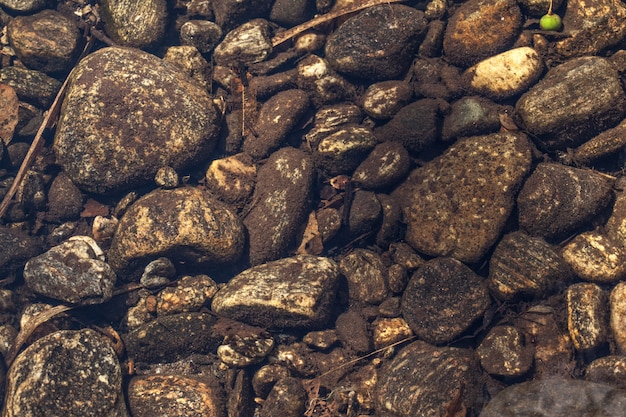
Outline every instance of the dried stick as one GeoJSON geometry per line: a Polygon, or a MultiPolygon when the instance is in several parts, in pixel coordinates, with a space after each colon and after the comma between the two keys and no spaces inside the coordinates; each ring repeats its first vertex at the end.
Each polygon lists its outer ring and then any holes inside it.
{"type": "Polygon", "coordinates": [[[402,1],[404,0],[370,0],[363,3],[354,5],[327,13],[302,24],[294,27],[278,34],[272,39],[272,46],[275,47],[297,35],[307,30],[326,22],[341,16],[381,4],[393,3],[402,1]]]}

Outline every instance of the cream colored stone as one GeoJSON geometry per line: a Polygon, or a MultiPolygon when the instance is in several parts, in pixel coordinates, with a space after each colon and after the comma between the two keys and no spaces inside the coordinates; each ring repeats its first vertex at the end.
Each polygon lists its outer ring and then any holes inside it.
{"type": "Polygon", "coordinates": [[[596,231],[591,231],[580,234],[570,241],[564,248],[562,254],[563,258],[570,266],[579,277],[587,281],[604,283],[611,282],[615,282],[626,277],[626,252],[610,238],[596,231]]]}

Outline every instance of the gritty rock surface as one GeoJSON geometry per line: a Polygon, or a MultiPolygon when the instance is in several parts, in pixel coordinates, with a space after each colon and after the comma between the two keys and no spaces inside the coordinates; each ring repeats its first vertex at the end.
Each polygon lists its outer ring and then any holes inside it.
{"type": "Polygon", "coordinates": [[[137,2],[126,0],[103,0],[101,7],[103,18],[107,32],[119,45],[127,46],[142,49],[153,48],[164,37],[167,20],[167,5],[165,0],[152,0],[137,2]]]}

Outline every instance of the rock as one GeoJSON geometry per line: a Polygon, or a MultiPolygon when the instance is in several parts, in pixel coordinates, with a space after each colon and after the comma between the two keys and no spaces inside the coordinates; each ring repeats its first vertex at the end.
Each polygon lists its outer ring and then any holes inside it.
{"type": "Polygon", "coordinates": [[[172,362],[193,354],[205,354],[214,353],[218,345],[222,342],[223,336],[213,329],[217,322],[217,317],[204,313],[181,313],[158,318],[133,330],[122,336],[128,357],[140,362],[154,363],[159,362],[172,362]]]}
{"type": "Polygon", "coordinates": [[[604,131],[590,139],[571,151],[568,150],[569,155],[565,158],[568,158],[577,165],[585,165],[589,166],[598,160],[607,157],[620,151],[626,144],[626,119],[621,121],[619,125],[613,128],[604,131]]]}
{"type": "Polygon", "coordinates": [[[399,317],[394,318],[383,318],[376,320],[373,324],[373,333],[372,337],[375,350],[376,349],[380,349],[409,338],[413,336],[413,333],[410,327],[405,320],[399,317]]]}
{"type": "MultiPolygon", "coordinates": [[[[132,271],[161,256],[166,256],[176,261],[204,265],[224,264],[236,261],[242,254],[244,242],[244,231],[242,223],[231,209],[200,188],[184,187],[171,190],[159,189],[147,194],[132,205],[121,219],[108,254],[110,265],[119,271],[132,271]]],[[[126,279],[132,278],[130,274],[126,279]]]]}
{"type": "Polygon", "coordinates": [[[5,226],[0,226],[0,245],[3,249],[0,253],[0,273],[3,277],[15,279],[14,273],[19,269],[30,259],[39,255],[42,251],[41,244],[38,240],[19,230],[10,228],[5,226]]]}
{"type": "Polygon", "coordinates": [[[46,0],[0,0],[0,6],[1,6],[14,12],[21,13],[30,13],[35,12],[43,8],[48,4],[46,0]]]}
{"type": "Polygon", "coordinates": [[[363,102],[363,109],[366,114],[375,119],[387,119],[392,117],[403,107],[409,103],[413,96],[413,92],[409,84],[403,81],[389,80],[376,83],[370,85],[365,92],[362,98],[363,102]]]}
{"type": "Polygon", "coordinates": [[[320,140],[314,152],[314,156],[318,167],[322,169],[330,175],[346,174],[352,172],[361,162],[366,155],[376,146],[377,142],[376,138],[370,128],[358,125],[346,124],[335,130],[320,140]]]}
{"type": "Polygon", "coordinates": [[[521,47],[506,51],[481,61],[465,71],[463,78],[464,83],[470,92],[488,97],[494,100],[503,100],[521,94],[538,81],[543,71],[544,66],[541,58],[535,50],[529,47],[521,47]]]}
{"type": "Polygon", "coordinates": [[[19,16],[11,20],[7,26],[7,33],[12,47],[23,64],[33,70],[37,70],[48,73],[62,73],[70,70],[80,52],[79,43],[80,34],[74,21],[60,13],[52,10],[45,10],[29,16],[19,16]]]}
{"type": "Polygon", "coordinates": [[[573,277],[572,271],[553,246],[540,238],[530,236],[520,231],[517,231],[504,236],[495,249],[489,264],[489,285],[494,295],[500,299],[509,300],[519,295],[530,295],[536,297],[544,297],[573,277]]]}
{"type": "Polygon", "coordinates": [[[612,290],[610,294],[609,306],[610,308],[610,326],[617,349],[620,354],[626,354],[626,329],[625,325],[626,321],[626,282],[619,282],[612,290]]]}
{"type": "Polygon", "coordinates": [[[413,331],[421,339],[434,344],[440,344],[452,341],[463,333],[474,322],[483,315],[490,303],[489,294],[481,279],[472,270],[453,258],[436,258],[427,262],[414,273],[403,293],[401,308],[403,316],[413,331]]]}
{"type": "Polygon", "coordinates": [[[533,350],[531,345],[527,345],[523,334],[516,328],[512,326],[495,326],[487,335],[478,347],[476,351],[480,359],[481,366],[491,375],[506,377],[518,377],[524,375],[531,367],[533,363],[533,350]]]}
{"type": "Polygon", "coordinates": [[[146,288],[155,289],[169,284],[171,279],[173,279],[176,274],[176,270],[174,265],[171,260],[165,257],[160,257],[149,263],[145,267],[140,279],[140,284],[146,288]]]}
{"type": "Polygon", "coordinates": [[[133,417],[147,417],[157,415],[165,415],[173,417],[182,417],[192,415],[200,415],[208,417],[224,417],[224,394],[217,380],[212,380],[205,376],[161,375],[148,375],[146,376],[136,376],[131,379],[128,388],[128,399],[131,413],[133,417]]]}
{"type": "Polygon", "coordinates": [[[260,363],[274,348],[275,342],[272,336],[268,332],[256,333],[258,334],[242,335],[238,334],[230,335],[226,335],[222,343],[217,349],[217,355],[222,362],[228,366],[240,368],[260,363]]]}
{"type": "Polygon", "coordinates": [[[272,53],[272,46],[269,29],[269,23],[263,19],[257,19],[249,21],[227,33],[223,40],[218,44],[214,51],[213,56],[215,60],[219,65],[230,66],[235,66],[239,64],[248,65],[260,62],[266,59],[272,53]]]}
{"type": "Polygon", "coordinates": [[[610,355],[596,359],[587,366],[585,374],[585,380],[610,385],[625,390],[626,388],[626,357],[614,355],[610,355]]]}
{"type": "Polygon", "coordinates": [[[254,130],[258,135],[247,136],[243,144],[243,151],[256,159],[266,158],[272,152],[281,146],[287,136],[295,127],[309,107],[310,101],[308,95],[301,90],[295,89],[282,91],[272,97],[262,106],[257,119],[254,130]]]}
{"type": "Polygon", "coordinates": [[[337,334],[343,345],[348,347],[355,351],[359,355],[371,352],[372,341],[370,339],[368,331],[368,324],[362,316],[353,310],[348,310],[348,311],[339,315],[335,323],[337,334]]]}
{"type": "Polygon", "coordinates": [[[568,325],[568,330],[574,346],[577,350],[588,353],[602,346],[607,340],[608,314],[607,307],[607,297],[603,290],[596,284],[588,283],[579,283],[570,286],[567,290],[566,294],[568,325]]]}
{"type": "Polygon", "coordinates": [[[526,181],[517,198],[520,227],[532,235],[548,238],[565,238],[577,228],[588,222],[612,201],[612,182],[603,175],[593,171],[569,167],[554,163],[540,163],[526,181]]]}
{"type": "Polygon", "coordinates": [[[193,46],[202,54],[210,53],[220,41],[223,35],[222,30],[216,23],[206,20],[189,20],[182,25],[180,29],[180,39],[182,44],[185,45],[193,46]]]}
{"type": "MultiPolygon", "coordinates": [[[[499,105],[485,98],[478,96],[464,96],[452,104],[450,111],[445,117],[443,122],[441,134],[442,140],[446,142],[450,142],[458,138],[493,133],[498,132],[501,126],[500,115],[507,114],[507,107],[499,105]]],[[[508,112],[512,113],[513,109],[511,107],[508,112]]]]}
{"type": "Polygon", "coordinates": [[[0,69],[0,82],[13,87],[20,100],[32,103],[41,108],[49,108],[57,94],[61,86],[61,82],[39,71],[14,66],[11,66],[0,69]]]}
{"type": "Polygon", "coordinates": [[[447,25],[443,42],[443,51],[447,60],[453,64],[463,67],[469,67],[484,59],[502,52],[514,43],[522,27],[522,14],[516,2],[512,0],[500,0],[493,2],[482,0],[470,0],[459,7],[449,20],[447,25]]]}
{"type": "Polygon", "coordinates": [[[623,187],[626,184],[624,179],[620,177],[616,181],[614,185],[616,196],[611,215],[610,216],[606,223],[605,230],[608,238],[624,248],[626,248],[626,194],[623,187]]]}
{"type": "Polygon", "coordinates": [[[496,395],[481,412],[480,417],[509,417],[524,415],[531,415],[539,417],[565,417],[574,415],[582,417],[616,416],[622,414],[624,405],[626,401],[626,392],[606,385],[577,380],[569,380],[558,378],[551,378],[543,380],[524,382],[507,388],[496,395]]]}
{"type": "Polygon", "coordinates": [[[259,368],[259,370],[255,372],[251,382],[252,382],[254,393],[261,398],[266,398],[276,382],[284,378],[290,377],[290,372],[286,367],[277,363],[270,363],[259,368]]]}
{"type": "Polygon", "coordinates": [[[167,5],[165,0],[152,0],[140,2],[136,2],[129,0],[104,0],[101,5],[100,10],[107,34],[119,45],[144,49],[155,48],[159,42],[163,39],[167,23],[167,5]]]}
{"type": "Polygon", "coordinates": [[[397,198],[402,208],[407,226],[406,241],[418,251],[433,256],[450,256],[469,263],[478,262],[498,238],[513,208],[515,193],[530,168],[531,159],[528,139],[521,133],[497,133],[492,135],[472,137],[459,140],[439,157],[412,172],[409,177],[392,195],[397,198]]]}
{"type": "MultiPolygon", "coordinates": [[[[546,14],[550,6],[550,0],[520,0],[519,3],[523,10],[528,14],[533,17],[538,18],[546,14]]],[[[562,4],[562,0],[556,0],[552,2],[553,10],[558,10],[562,4]]]]}
{"type": "Polygon", "coordinates": [[[309,332],[303,336],[303,342],[312,348],[319,350],[326,350],[336,344],[339,340],[336,329],[327,329],[329,330],[313,331],[309,332]]]}
{"type": "Polygon", "coordinates": [[[163,57],[163,61],[175,65],[183,71],[190,78],[196,81],[200,87],[208,91],[210,90],[211,78],[211,70],[209,62],[202,56],[199,50],[192,46],[170,46],[166,51],[163,57]]]}
{"type": "Polygon", "coordinates": [[[417,340],[401,350],[381,373],[375,390],[378,408],[394,415],[409,416],[429,416],[462,415],[462,410],[471,409],[477,401],[481,386],[477,379],[478,364],[472,351],[458,348],[438,348],[417,340]]]}
{"type": "Polygon", "coordinates": [[[243,23],[258,17],[267,17],[272,5],[272,1],[268,0],[225,0],[211,3],[212,8],[215,15],[215,22],[221,27],[223,31],[228,31],[243,23]]]}
{"type": "Polygon", "coordinates": [[[385,249],[389,247],[394,242],[400,239],[402,232],[402,211],[399,204],[395,198],[386,194],[376,194],[376,198],[379,202],[382,209],[382,220],[376,236],[376,243],[380,248],[385,249]]]}
{"type": "Polygon", "coordinates": [[[217,283],[209,277],[205,275],[198,275],[196,276],[186,276],[178,281],[176,287],[167,287],[158,293],[156,311],[159,316],[169,315],[194,311],[198,311],[207,303],[211,300],[218,290],[217,283]]]}
{"type": "Polygon", "coordinates": [[[52,183],[48,192],[48,211],[46,216],[49,221],[54,221],[59,222],[62,220],[77,219],[82,211],[83,207],[84,196],[76,186],[71,181],[68,176],[61,172],[55,178],[52,183]]]}
{"type": "Polygon", "coordinates": [[[116,192],[150,182],[159,168],[169,166],[178,171],[207,156],[213,147],[219,130],[219,118],[214,104],[206,92],[174,67],[147,53],[129,48],[109,47],[93,53],[80,62],[71,76],[55,135],[54,148],[58,162],[76,185],[85,190],[98,193],[116,192]]]}
{"type": "Polygon", "coordinates": [[[351,99],[355,95],[355,91],[354,87],[334,70],[330,66],[328,61],[316,55],[312,54],[299,61],[297,68],[298,73],[297,78],[297,84],[299,88],[309,92],[312,97],[313,104],[319,107],[321,104],[330,104],[351,99]]]}
{"type": "Polygon", "coordinates": [[[577,146],[596,135],[602,130],[612,127],[624,118],[626,103],[626,98],[616,69],[606,60],[599,57],[588,56],[574,59],[553,68],[535,85],[518,100],[515,107],[520,127],[537,137],[538,145],[547,150],[563,149],[577,146]]]}
{"type": "Polygon", "coordinates": [[[374,193],[368,191],[356,190],[349,209],[348,224],[349,236],[356,237],[375,232],[380,225],[380,221],[382,213],[382,208],[380,202],[374,193]]]}
{"type": "Polygon", "coordinates": [[[278,381],[273,387],[263,405],[260,412],[260,417],[273,417],[279,415],[285,417],[301,417],[305,410],[307,397],[306,392],[300,381],[295,378],[285,378],[278,381]]]}
{"type": "Polygon", "coordinates": [[[160,187],[167,189],[173,189],[179,185],[179,178],[178,174],[172,167],[166,166],[158,169],[156,173],[154,178],[154,182],[160,187]]]}
{"type": "MultiPolygon", "coordinates": [[[[461,83],[461,72],[459,68],[449,64],[440,58],[417,58],[414,62],[412,70],[412,76],[415,95],[433,99],[440,99],[448,101],[452,101],[463,93],[463,87],[461,83]]],[[[436,49],[436,55],[439,56],[441,49],[441,40],[439,39],[436,49]]],[[[433,22],[428,26],[432,27],[433,22]]],[[[439,35],[443,36],[443,32],[439,35]]]]}
{"type": "Polygon", "coordinates": [[[210,165],[206,172],[205,179],[207,188],[221,200],[236,207],[241,208],[247,203],[251,196],[255,186],[257,174],[257,168],[252,159],[248,154],[240,153],[235,155],[219,159],[214,160],[210,165]]]}
{"type": "Polygon", "coordinates": [[[65,242],[36,257],[29,259],[24,268],[24,279],[27,285],[31,290],[40,295],[72,304],[83,305],[100,304],[107,301],[112,297],[113,289],[117,279],[115,272],[104,260],[104,254],[94,240],[87,236],[74,236],[65,242]]]}
{"type": "Polygon", "coordinates": [[[411,162],[409,154],[405,148],[398,142],[392,141],[382,143],[376,146],[354,171],[352,178],[361,188],[368,190],[381,190],[395,185],[408,174],[411,162]]]}
{"type": "Polygon", "coordinates": [[[407,70],[425,32],[427,23],[422,12],[403,5],[391,4],[370,7],[344,22],[328,39],[325,48],[326,57],[333,68],[342,73],[372,80],[381,80],[399,77],[407,70]]]}
{"type": "Polygon", "coordinates": [[[595,231],[590,231],[577,235],[563,247],[562,255],[564,260],[569,264],[577,276],[587,281],[602,283],[607,283],[616,282],[626,277],[626,252],[621,245],[602,233],[595,231]]]}
{"type": "Polygon", "coordinates": [[[382,302],[388,294],[386,283],[386,270],[379,255],[367,249],[356,249],[340,259],[339,264],[340,270],[348,282],[348,287],[349,297],[351,301],[356,302],[378,304],[382,302]]]}
{"type": "Polygon", "coordinates": [[[61,415],[69,417],[88,416],[117,417],[128,417],[122,389],[122,374],[115,352],[104,336],[90,329],[76,331],[59,331],[46,336],[36,341],[18,355],[8,373],[7,395],[3,416],[8,417],[30,415],[61,415]]]}
{"type": "Polygon", "coordinates": [[[217,314],[250,324],[268,328],[300,328],[307,329],[323,326],[329,320],[339,276],[339,267],[328,258],[298,255],[250,268],[231,279],[215,296],[212,303],[212,310],[217,314]]]}
{"type": "Polygon", "coordinates": [[[309,20],[313,15],[315,10],[314,3],[308,0],[275,0],[270,13],[270,20],[279,24],[285,27],[291,27],[309,20]]]}
{"type": "Polygon", "coordinates": [[[249,249],[249,260],[252,265],[257,265],[284,256],[289,246],[293,241],[299,228],[306,219],[309,209],[310,199],[315,172],[311,159],[305,152],[289,147],[276,151],[258,171],[257,182],[249,211],[243,222],[248,231],[249,249]]]}

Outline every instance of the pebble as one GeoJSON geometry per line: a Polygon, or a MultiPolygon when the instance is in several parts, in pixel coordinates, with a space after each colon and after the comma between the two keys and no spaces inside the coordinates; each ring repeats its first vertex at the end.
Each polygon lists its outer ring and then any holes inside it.
{"type": "Polygon", "coordinates": [[[336,320],[335,325],[338,337],[344,346],[348,347],[358,354],[362,355],[371,351],[372,347],[372,342],[368,330],[368,323],[360,314],[353,310],[348,310],[348,311],[339,315],[336,320]]]}
{"type": "Polygon", "coordinates": [[[32,103],[37,106],[44,109],[49,108],[57,94],[61,86],[61,82],[54,78],[47,75],[42,72],[30,69],[13,66],[0,69],[0,82],[13,87],[20,100],[32,103]]]}
{"type": "Polygon", "coordinates": [[[495,326],[486,336],[476,350],[480,360],[481,366],[491,375],[502,377],[518,377],[527,373],[533,364],[534,352],[532,345],[526,343],[524,335],[520,330],[513,326],[495,326]]]}
{"type": "Polygon", "coordinates": [[[307,395],[299,379],[293,378],[285,378],[277,381],[271,390],[263,405],[259,414],[260,417],[273,417],[279,415],[285,417],[301,417],[304,413],[306,406],[307,395]]]}
{"type": "Polygon", "coordinates": [[[0,269],[2,270],[3,278],[11,278],[15,279],[15,273],[19,271],[28,260],[39,255],[42,251],[41,242],[37,239],[30,236],[24,232],[17,229],[10,228],[6,226],[0,226],[0,245],[3,249],[0,253],[0,269]]]}
{"type": "Polygon", "coordinates": [[[170,280],[176,275],[176,271],[175,266],[170,259],[164,257],[160,257],[149,263],[145,267],[140,279],[140,284],[148,289],[157,288],[169,284],[170,280]]]}
{"type": "Polygon", "coordinates": [[[368,190],[380,190],[388,188],[398,184],[409,172],[411,162],[408,151],[399,142],[391,141],[378,144],[372,151],[359,165],[355,170],[352,176],[352,180],[356,182],[362,188],[368,190]]]}
{"type": "Polygon", "coordinates": [[[379,228],[382,212],[382,208],[380,202],[374,193],[368,191],[358,190],[354,192],[353,200],[350,205],[350,209],[348,217],[348,224],[349,236],[353,238],[373,233],[379,228]]]}
{"type": "Polygon", "coordinates": [[[365,92],[362,98],[363,104],[362,103],[363,111],[372,118],[385,120],[392,117],[403,107],[408,104],[413,97],[413,91],[410,85],[402,81],[390,80],[376,83],[370,85],[365,92]]]}
{"type": "Polygon", "coordinates": [[[479,261],[498,238],[513,208],[515,193],[530,168],[531,159],[528,139],[521,133],[498,133],[490,135],[471,137],[457,141],[439,157],[414,170],[409,177],[393,194],[401,205],[407,225],[406,241],[421,253],[433,256],[452,256],[459,260],[471,263],[479,261]]]}
{"type": "Polygon", "coordinates": [[[285,147],[275,152],[258,171],[256,186],[249,209],[243,220],[248,233],[249,261],[253,266],[285,256],[287,250],[294,239],[300,227],[306,220],[309,209],[309,199],[311,195],[314,176],[314,166],[310,156],[304,152],[295,148],[285,147]]]}
{"type": "Polygon", "coordinates": [[[106,32],[118,45],[144,49],[153,49],[164,38],[167,22],[167,5],[165,0],[149,0],[138,3],[131,0],[103,0],[100,6],[100,11],[106,32]]]}
{"type": "Polygon", "coordinates": [[[427,23],[422,12],[410,7],[393,4],[370,7],[344,22],[337,30],[330,35],[326,42],[325,51],[326,58],[332,67],[341,73],[376,81],[398,77],[407,70],[425,32],[427,23]]]}
{"type": "Polygon", "coordinates": [[[546,75],[517,101],[515,108],[519,120],[519,126],[538,138],[538,145],[547,150],[563,149],[577,146],[596,135],[602,130],[612,127],[624,118],[626,107],[626,96],[621,85],[618,72],[610,62],[600,57],[587,56],[570,60],[549,70],[546,75]]]}
{"type": "Polygon", "coordinates": [[[563,258],[571,267],[579,278],[589,281],[599,283],[610,283],[619,281],[626,277],[626,253],[624,247],[604,234],[597,231],[585,232],[576,236],[563,247],[562,254],[563,258]]]}
{"type": "Polygon", "coordinates": [[[217,356],[226,365],[232,367],[244,367],[260,363],[273,350],[275,343],[273,338],[267,331],[259,334],[243,335],[237,334],[231,335],[227,335],[217,349],[217,356]]]}
{"type": "Polygon", "coordinates": [[[291,27],[309,20],[312,16],[315,8],[313,2],[309,0],[275,0],[270,13],[270,19],[284,27],[291,27]]]}
{"type": "Polygon", "coordinates": [[[103,336],[90,329],[58,331],[36,341],[19,354],[7,374],[7,393],[3,416],[8,417],[30,415],[41,415],[43,409],[47,415],[61,415],[69,417],[96,415],[116,417],[128,417],[122,389],[122,375],[120,365],[113,349],[103,336]]]}
{"type": "Polygon", "coordinates": [[[454,102],[451,106],[449,113],[445,116],[441,130],[441,136],[443,141],[450,142],[458,138],[494,133],[500,130],[501,124],[500,119],[500,115],[508,112],[512,113],[512,108],[508,109],[504,106],[499,105],[490,100],[480,96],[465,96],[454,102]]]}
{"type": "Polygon", "coordinates": [[[440,257],[427,262],[414,273],[403,293],[401,307],[402,315],[413,331],[421,339],[433,344],[442,344],[452,341],[460,335],[474,322],[483,315],[490,303],[489,294],[481,279],[470,269],[456,259],[440,257]]]}
{"type": "Polygon", "coordinates": [[[373,326],[372,337],[374,348],[378,350],[409,338],[413,336],[414,334],[407,322],[402,317],[397,317],[393,318],[384,318],[374,321],[373,326]]]}
{"type": "Polygon", "coordinates": [[[351,99],[355,95],[354,87],[344,78],[332,69],[328,61],[314,54],[311,54],[300,61],[297,66],[297,84],[299,88],[309,92],[312,96],[313,105],[319,106],[322,104],[333,104],[345,100],[351,99]]]}
{"type": "Polygon", "coordinates": [[[626,391],[601,384],[585,381],[556,378],[519,383],[507,388],[496,395],[480,413],[480,417],[509,417],[524,415],[531,415],[539,417],[565,417],[573,415],[584,417],[617,416],[623,414],[624,404],[626,404],[626,391]]]}
{"type": "Polygon", "coordinates": [[[555,163],[540,163],[526,181],[517,198],[520,227],[532,235],[539,236],[549,239],[565,238],[579,227],[587,222],[610,204],[612,200],[612,182],[603,175],[590,170],[569,167],[555,163]]]}
{"type": "Polygon", "coordinates": [[[567,288],[566,297],[568,324],[568,328],[571,339],[574,346],[578,351],[586,352],[590,352],[601,347],[607,340],[608,315],[607,304],[608,298],[602,288],[595,284],[591,283],[577,283],[567,288]]]}
{"type": "Polygon", "coordinates": [[[84,196],[65,173],[61,172],[53,180],[48,191],[48,211],[46,217],[49,221],[58,222],[68,220],[77,219],[83,209],[84,196]]]}
{"type": "Polygon", "coordinates": [[[329,321],[339,277],[339,268],[331,259],[321,257],[298,255],[256,266],[244,271],[231,279],[213,298],[212,309],[217,314],[250,324],[268,328],[292,328],[311,329],[322,326],[329,321]]]}
{"type": "Polygon", "coordinates": [[[224,38],[216,47],[213,53],[213,57],[218,65],[231,66],[236,66],[240,64],[248,65],[260,62],[268,58],[273,49],[270,37],[269,25],[267,21],[263,19],[256,19],[246,23],[227,33],[224,38]]]}
{"type": "MultiPolygon", "coordinates": [[[[134,271],[156,258],[166,256],[174,261],[198,264],[224,264],[238,260],[243,252],[244,239],[244,228],[240,220],[229,207],[218,201],[205,191],[195,187],[184,187],[171,190],[157,189],[137,200],[128,210],[120,220],[117,231],[113,238],[108,255],[108,263],[117,271],[134,271]]],[[[128,281],[134,274],[124,276],[128,281]]]]}
{"type": "Polygon", "coordinates": [[[96,51],[80,62],[71,75],[55,135],[54,148],[58,162],[75,184],[84,190],[98,193],[117,192],[152,181],[159,168],[169,166],[178,171],[208,154],[213,147],[219,131],[219,120],[216,108],[207,92],[173,66],[147,53],[131,48],[110,47],[96,51]]]}
{"type": "Polygon", "coordinates": [[[185,45],[194,46],[200,53],[204,54],[209,53],[216,47],[223,35],[222,30],[219,25],[214,22],[206,20],[189,20],[182,25],[180,29],[180,39],[182,44],[185,45]]]}
{"type": "Polygon", "coordinates": [[[622,355],[626,353],[626,334],[625,330],[626,316],[626,282],[619,282],[612,290],[610,294],[609,304],[610,310],[610,326],[617,350],[622,355]]]}
{"type": "Polygon", "coordinates": [[[23,64],[32,70],[37,70],[47,73],[62,73],[70,70],[79,52],[79,32],[74,21],[60,13],[52,10],[46,10],[27,16],[19,16],[11,20],[7,26],[7,33],[12,47],[23,64]]]}
{"type": "Polygon", "coordinates": [[[2,7],[18,13],[28,13],[35,12],[43,8],[47,5],[47,0],[1,0],[0,4],[2,7]]]}
{"type": "Polygon", "coordinates": [[[314,155],[317,166],[322,169],[330,176],[350,173],[359,165],[362,160],[377,144],[377,140],[374,134],[370,128],[365,126],[359,125],[346,124],[335,130],[319,141],[313,155],[314,155]]]}
{"type": "Polygon", "coordinates": [[[176,287],[168,287],[159,292],[157,296],[157,304],[156,311],[158,316],[162,316],[195,311],[199,311],[205,304],[209,303],[218,290],[218,286],[216,282],[206,275],[198,275],[196,276],[185,276],[178,281],[176,287]]]}
{"type": "Polygon", "coordinates": [[[257,168],[253,160],[249,155],[243,153],[239,153],[234,155],[219,159],[213,160],[206,171],[205,179],[207,188],[221,200],[235,207],[242,208],[249,201],[255,186],[257,174],[257,168]]]}
{"type": "Polygon", "coordinates": [[[387,272],[379,255],[367,249],[356,249],[340,259],[339,263],[340,271],[346,279],[348,283],[349,300],[356,302],[379,304],[387,297],[388,293],[386,283],[386,276],[387,272]]]}
{"type": "Polygon", "coordinates": [[[94,240],[87,236],[74,236],[65,242],[36,257],[29,259],[24,268],[24,279],[28,287],[37,294],[71,304],[82,305],[100,304],[109,300],[112,296],[117,277],[115,272],[104,260],[104,254],[94,240]]]}
{"type": "Polygon", "coordinates": [[[593,360],[587,367],[585,375],[585,380],[614,386],[622,390],[626,390],[626,357],[615,355],[609,355],[593,360]]]}
{"type": "Polygon", "coordinates": [[[289,370],[283,365],[276,363],[270,363],[259,368],[254,374],[251,381],[255,395],[261,398],[266,398],[274,385],[280,380],[290,376],[289,370]]]}

